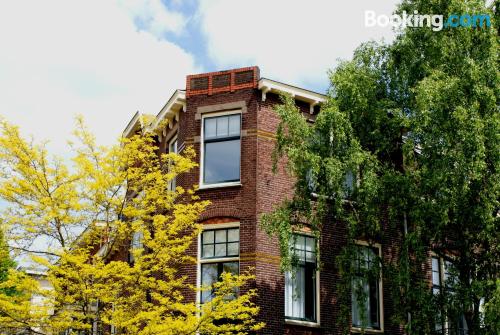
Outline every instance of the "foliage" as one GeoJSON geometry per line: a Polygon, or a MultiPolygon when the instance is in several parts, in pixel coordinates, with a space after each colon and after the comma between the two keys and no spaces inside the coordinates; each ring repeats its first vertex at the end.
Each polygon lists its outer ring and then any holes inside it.
{"type": "Polygon", "coordinates": [[[29,303],[29,297],[38,292],[34,279],[13,271],[11,281],[20,294],[16,305],[0,304],[8,313],[2,324],[15,321],[22,327],[45,334],[69,330],[76,334],[90,334],[93,326],[108,334],[112,325],[122,334],[191,334],[208,331],[212,334],[233,332],[243,334],[263,327],[253,319],[259,310],[252,301],[257,292],[244,286],[253,277],[244,273],[239,276],[226,275],[214,288],[216,297],[209,303],[201,305],[184,298],[186,294],[195,295],[199,289],[190,285],[178,269],[184,266],[193,266],[195,260],[185,252],[199,233],[198,216],[209,203],[199,200],[193,189],[185,189],[179,186],[174,190],[169,189],[170,181],[195,167],[193,148],[186,148],[182,154],[160,154],[155,135],[151,133],[140,134],[111,147],[99,146],[79,118],[75,134],[77,141],[71,145],[74,156],[69,164],[67,159],[51,158],[43,144],[26,141],[20,134],[19,129],[5,121],[1,121],[0,148],[0,160],[2,167],[0,178],[0,196],[9,204],[3,216],[11,248],[21,254],[27,254],[46,269],[53,290],[46,292],[45,314],[34,314],[35,305],[29,303]],[[129,251],[131,237],[135,232],[142,235],[141,245],[131,250],[134,261],[118,256],[129,251]]]}
{"type": "Polygon", "coordinates": [[[393,322],[404,325],[408,334],[428,334],[433,332],[438,309],[452,318],[462,314],[468,322],[469,334],[498,334],[499,328],[488,320],[482,325],[481,298],[492,311],[496,311],[495,282],[500,273],[498,262],[500,254],[499,204],[500,194],[500,94],[498,44],[495,17],[482,1],[450,1],[406,0],[399,6],[398,11],[442,14],[446,16],[452,13],[490,13],[493,28],[446,28],[437,33],[429,27],[402,30],[392,44],[367,43],[357,48],[351,61],[343,61],[330,73],[331,85],[328,98],[313,125],[308,124],[289,97],[283,97],[283,104],[275,109],[281,118],[274,158],[287,155],[289,171],[296,177],[294,197],[272,213],[263,217],[264,226],[270,234],[278,236],[283,257],[283,269],[291,266],[288,244],[292,232],[306,222],[319,237],[324,224],[343,222],[346,227],[346,245],[337,262],[342,279],[340,284],[344,330],[348,331],[352,270],[349,263],[353,242],[358,238],[374,242],[391,238],[391,231],[399,232],[401,243],[396,259],[389,263],[381,259],[384,282],[392,287],[392,300],[396,306],[393,322]],[[450,290],[434,297],[429,287],[429,278],[422,274],[422,265],[428,262],[431,250],[439,256],[452,258],[455,268],[450,290]],[[345,182],[345,176],[351,173],[357,177],[352,186],[345,182]]]}

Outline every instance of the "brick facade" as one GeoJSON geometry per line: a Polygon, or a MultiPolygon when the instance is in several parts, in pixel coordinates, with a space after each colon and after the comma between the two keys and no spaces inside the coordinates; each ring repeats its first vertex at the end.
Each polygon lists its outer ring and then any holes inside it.
{"type": "MultiPolygon", "coordinates": [[[[274,92],[267,92],[264,102],[262,91],[257,86],[258,76],[249,85],[235,85],[234,80],[235,72],[224,71],[216,73],[188,76],[185,104],[185,110],[178,113],[178,120],[172,128],[166,129],[160,143],[160,150],[166,150],[170,138],[176,133],[180,150],[190,145],[194,147],[199,161],[201,140],[201,113],[242,106],[241,169],[241,185],[197,190],[199,198],[210,200],[211,204],[200,219],[203,224],[215,226],[222,223],[240,222],[240,271],[251,269],[257,278],[253,284],[258,290],[257,304],[262,308],[258,321],[264,321],[266,325],[261,334],[341,334],[338,324],[339,308],[336,284],[339,279],[338,269],[335,260],[345,244],[345,228],[342,223],[334,222],[326,224],[319,243],[322,268],[320,275],[320,322],[318,326],[303,326],[287,323],[285,317],[284,275],[279,270],[279,250],[277,240],[269,237],[260,227],[260,214],[270,211],[283,200],[293,194],[293,179],[286,174],[284,161],[280,162],[276,175],[272,170],[272,154],[275,144],[275,134],[280,117],[273,111],[273,106],[280,103],[279,96],[274,92]],[[230,89],[221,88],[218,83],[213,87],[213,80],[224,82],[226,73],[230,79],[230,89]],[[199,85],[200,91],[192,91],[191,85],[199,85]],[[203,91],[205,83],[203,78],[207,78],[208,87],[203,91]],[[192,81],[198,78],[202,78],[201,82],[192,81]],[[222,77],[213,79],[217,75],[222,77]]],[[[388,286],[383,285],[385,334],[402,334],[400,327],[391,323],[391,314],[392,306],[388,298],[390,294],[388,286]]],[[[384,259],[389,260],[394,257],[397,250],[399,231],[390,231],[380,243],[384,259]]],[[[188,174],[177,177],[177,184],[187,188],[200,183],[200,169],[196,168],[188,174]]],[[[320,106],[310,107],[308,102],[297,100],[297,104],[305,116],[313,121],[320,106]]],[[[197,266],[186,265],[181,271],[183,275],[187,275],[191,284],[196,284],[198,275],[197,266]]],[[[193,256],[197,256],[198,244],[195,240],[188,252],[193,256]]],[[[254,71],[259,76],[258,68],[245,68],[236,71],[254,71]]],[[[192,292],[186,298],[192,300],[196,298],[192,292]]]]}

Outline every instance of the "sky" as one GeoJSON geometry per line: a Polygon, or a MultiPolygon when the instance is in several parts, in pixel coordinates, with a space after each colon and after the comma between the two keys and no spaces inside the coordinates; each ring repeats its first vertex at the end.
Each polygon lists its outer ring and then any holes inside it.
{"type": "Polygon", "coordinates": [[[321,0],[298,1],[292,0],[148,0],[141,1],[121,0],[48,0],[42,1],[6,0],[0,2],[0,116],[21,127],[23,134],[32,135],[38,140],[48,140],[51,153],[64,156],[68,154],[67,141],[70,137],[76,115],[82,115],[101,144],[112,144],[119,136],[136,111],[156,115],[176,89],[185,87],[185,75],[258,65],[262,76],[324,93],[328,87],[327,71],[334,68],[339,59],[349,59],[354,49],[363,41],[378,40],[392,41],[393,33],[390,28],[365,27],[364,20],[365,10],[372,10],[379,14],[391,14],[395,8],[397,0],[357,0],[353,1],[321,0]]]}

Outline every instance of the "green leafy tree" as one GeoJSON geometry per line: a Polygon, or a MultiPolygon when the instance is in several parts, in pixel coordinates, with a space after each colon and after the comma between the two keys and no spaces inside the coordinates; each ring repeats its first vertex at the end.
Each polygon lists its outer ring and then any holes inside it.
{"type": "Polygon", "coordinates": [[[447,28],[434,32],[431,27],[411,28],[400,31],[392,44],[388,45],[371,42],[361,45],[354,53],[352,60],[341,62],[330,74],[331,83],[328,99],[313,125],[308,124],[296,107],[292,98],[284,97],[284,103],[276,109],[282,120],[278,132],[275,159],[286,154],[291,173],[296,177],[295,194],[273,213],[264,216],[264,225],[268,232],[279,237],[284,269],[291,266],[293,259],[288,246],[293,230],[306,221],[318,236],[327,218],[346,223],[347,244],[337,263],[343,279],[339,286],[344,299],[341,308],[346,333],[349,325],[349,293],[351,288],[352,268],[350,261],[354,240],[361,237],[371,241],[381,240],[391,229],[399,231],[402,244],[396,259],[392,263],[382,262],[384,279],[393,288],[391,297],[396,305],[393,321],[403,325],[409,334],[433,334],[437,322],[446,318],[451,326],[458,317],[466,320],[469,334],[498,334],[500,330],[494,314],[498,309],[498,287],[500,248],[500,115],[499,110],[500,92],[497,25],[498,3],[488,9],[483,1],[446,1],[410,0],[401,2],[397,11],[444,14],[490,14],[492,27],[447,28]],[[422,273],[422,265],[428,262],[431,251],[441,257],[449,257],[453,264],[448,290],[434,296],[429,287],[429,278],[422,273]],[[346,175],[354,176],[355,182],[346,184],[346,175]]]}

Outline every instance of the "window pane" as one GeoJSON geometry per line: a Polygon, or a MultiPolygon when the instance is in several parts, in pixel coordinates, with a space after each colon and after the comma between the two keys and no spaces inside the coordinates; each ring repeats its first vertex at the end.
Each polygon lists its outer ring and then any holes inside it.
{"type": "MultiPolygon", "coordinates": [[[[212,264],[202,264],[202,278],[201,283],[204,289],[205,288],[209,286],[210,286],[218,280],[218,269],[217,271],[218,266],[216,262],[212,264]]],[[[205,302],[211,300],[212,296],[213,298],[213,293],[211,289],[206,290],[202,291],[201,296],[201,302],[205,302]]]]}
{"type": "Polygon", "coordinates": [[[212,229],[211,231],[207,231],[203,232],[203,244],[209,244],[214,242],[214,232],[212,229]]]}
{"type": "Polygon", "coordinates": [[[207,257],[214,257],[214,245],[204,245],[202,249],[203,249],[202,257],[204,258],[207,257]]]}
{"type": "Polygon", "coordinates": [[[224,117],[218,117],[216,118],[217,124],[217,137],[224,137],[228,136],[228,117],[226,116],[222,116],[224,117]]]}
{"type": "Polygon", "coordinates": [[[169,152],[170,153],[177,153],[177,139],[176,139],[170,143],[169,152]]]}
{"type": "Polygon", "coordinates": [[[315,239],[311,237],[307,237],[306,240],[306,247],[305,245],[306,251],[315,252],[315,239]]]}
{"type": "Polygon", "coordinates": [[[226,232],[228,232],[224,229],[225,230],[216,230],[215,233],[215,242],[217,243],[226,242],[226,232]]]}
{"type": "Polygon", "coordinates": [[[440,284],[439,272],[437,272],[433,271],[432,274],[432,281],[433,285],[437,286],[441,285],[440,284]]]}
{"type": "MultiPolygon", "coordinates": [[[[379,281],[375,277],[367,278],[368,274],[361,270],[358,275],[352,280],[352,302],[352,324],[357,327],[376,328],[380,328],[380,305],[379,298],[380,294],[379,289],[379,281]]],[[[377,249],[364,246],[358,246],[353,262],[358,263],[359,269],[362,270],[374,269],[377,259],[377,249]]]]}
{"type": "Polygon", "coordinates": [[[204,137],[207,138],[215,138],[216,136],[216,128],[217,130],[216,122],[216,118],[208,118],[204,119],[205,126],[204,131],[204,137]]]}
{"type": "Polygon", "coordinates": [[[300,250],[304,250],[305,244],[305,237],[302,235],[295,235],[295,249],[300,250]]]}
{"type": "Polygon", "coordinates": [[[240,135],[240,114],[235,114],[237,115],[233,115],[229,116],[229,136],[236,136],[240,135]]]}
{"type": "Polygon", "coordinates": [[[225,262],[227,263],[223,263],[223,272],[228,272],[238,276],[239,273],[239,262],[225,262]]]}
{"type": "Polygon", "coordinates": [[[289,272],[286,273],[285,282],[285,313],[287,317],[303,319],[305,318],[305,274],[304,267],[299,267],[295,269],[295,273],[289,272]]]}
{"type": "Polygon", "coordinates": [[[378,317],[379,310],[378,281],[376,280],[370,280],[369,283],[369,308],[368,312],[370,317],[369,321],[369,325],[372,327],[377,328],[379,327],[379,315],[378,317]]]}
{"type": "Polygon", "coordinates": [[[314,263],[316,260],[316,254],[311,252],[306,252],[306,256],[305,261],[307,262],[314,263]]]}
{"type": "Polygon", "coordinates": [[[222,257],[226,256],[226,245],[225,243],[223,244],[216,244],[215,247],[215,256],[218,257],[222,257]]]}
{"type": "Polygon", "coordinates": [[[228,243],[228,252],[227,250],[228,256],[232,255],[230,256],[238,255],[239,253],[239,242],[234,242],[232,243],[228,243]]]}
{"type": "Polygon", "coordinates": [[[240,139],[235,140],[219,142],[205,143],[204,176],[204,183],[208,184],[213,183],[232,181],[238,181],[240,178],[240,139]]]}
{"type": "Polygon", "coordinates": [[[239,229],[229,229],[228,232],[228,241],[231,242],[239,241],[239,229]]]}

